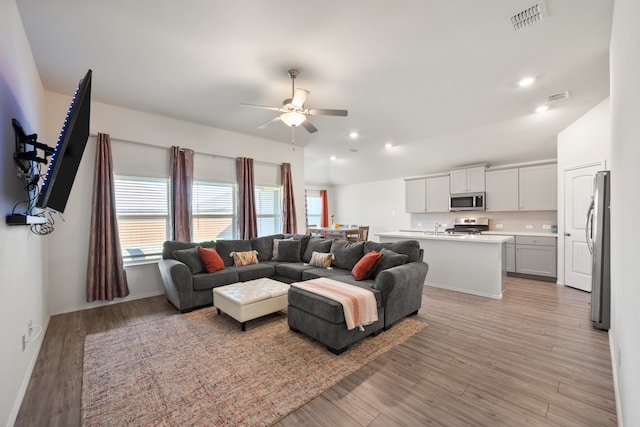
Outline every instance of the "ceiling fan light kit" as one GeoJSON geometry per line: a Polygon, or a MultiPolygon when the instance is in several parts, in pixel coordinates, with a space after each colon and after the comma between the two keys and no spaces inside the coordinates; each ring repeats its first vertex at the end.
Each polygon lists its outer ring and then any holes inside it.
{"type": "Polygon", "coordinates": [[[292,82],[292,90],[291,97],[284,100],[281,107],[273,107],[251,104],[239,104],[243,106],[258,108],[276,111],[278,111],[282,114],[258,126],[258,128],[264,128],[275,122],[280,121],[293,129],[302,125],[309,133],[313,133],[318,130],[310,121],[307,116],[314,115],[340,116],[344,117],[348,115],[348,110],[332,109],[314,109],[306,108],[305,104],[309,91],[301,88],[295,89],[295,80],[299,73],[297,69],[289,69],[288,74],[292,82]]]}

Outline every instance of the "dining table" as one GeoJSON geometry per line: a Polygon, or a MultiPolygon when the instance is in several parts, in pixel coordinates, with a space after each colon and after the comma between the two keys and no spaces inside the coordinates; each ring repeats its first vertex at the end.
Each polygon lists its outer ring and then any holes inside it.
{"type": "Polygon", "coordinates": [[[358,227],[340,227],[336,228],[332,226],[333,227],[309,227],[307,232],[313,235],[318,235],[327,238],[346,240],[351,236],[358,236],[359,231],[358,227]]]}

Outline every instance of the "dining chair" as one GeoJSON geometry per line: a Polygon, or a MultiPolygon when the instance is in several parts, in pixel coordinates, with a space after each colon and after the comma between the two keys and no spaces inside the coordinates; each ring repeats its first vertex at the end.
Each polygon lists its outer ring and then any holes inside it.
{"type": "Polygon", "coordinates": [[[369,228],[371,227],[367,226],[359,226],[358,229],[358,240],[356,241],[366,241],[368,240],[369,228]]]}

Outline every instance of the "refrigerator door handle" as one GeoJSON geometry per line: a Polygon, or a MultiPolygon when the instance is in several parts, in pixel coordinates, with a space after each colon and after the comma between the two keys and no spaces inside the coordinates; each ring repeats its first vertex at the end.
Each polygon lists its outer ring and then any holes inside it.
{"type": "Polygon", "coordinates": [[[594,200],[592,197],[589,207],[587,211],[587,215],[585,229],[587,246],[591,254],[593,254],[593,242],[592,238],[593,230],[593,222],[594,204],[594,200]]]}

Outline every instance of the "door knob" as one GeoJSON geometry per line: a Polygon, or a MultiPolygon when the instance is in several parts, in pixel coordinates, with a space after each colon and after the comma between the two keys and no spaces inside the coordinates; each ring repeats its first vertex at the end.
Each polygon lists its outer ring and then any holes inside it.
{"type": "Polygon", "coordinates": [[[571,234],[567,232],[566,233],[565,231],[564,236],[569,237],[571,236],[571,234]]]}

